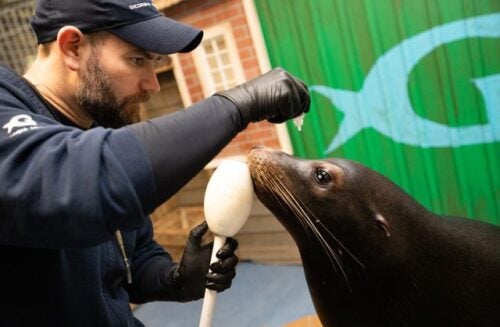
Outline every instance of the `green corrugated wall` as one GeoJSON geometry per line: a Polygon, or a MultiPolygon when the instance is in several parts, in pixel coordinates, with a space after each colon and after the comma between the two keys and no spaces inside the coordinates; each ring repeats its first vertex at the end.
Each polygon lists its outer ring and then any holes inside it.
{"type": "Polygon", "coordinates": [[[309,85],[312,96],[312,108],[300,133],[292,124],[288,126],[295,154],[307,158],[344,157],[359,161],[386,175],[433,212],[469,217],[500,224],[500,0],[255,0],[272,67],[282,66],[300,77],[309,85]]]}

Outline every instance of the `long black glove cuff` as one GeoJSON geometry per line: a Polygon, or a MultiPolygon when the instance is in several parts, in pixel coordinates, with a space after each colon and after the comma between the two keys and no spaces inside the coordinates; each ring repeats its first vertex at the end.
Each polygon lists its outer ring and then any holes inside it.
{"type": "Polygon", "coordinates": [[[240,114],[233,103],[221,97],[212,96],[186,109],[175,113],[128,126],[131,130],[142,143],[152,164],[157,190],[157,205],[162,203],[175,193],[204,168],[206,164],[222,150],[243,128],[240,114]]]}

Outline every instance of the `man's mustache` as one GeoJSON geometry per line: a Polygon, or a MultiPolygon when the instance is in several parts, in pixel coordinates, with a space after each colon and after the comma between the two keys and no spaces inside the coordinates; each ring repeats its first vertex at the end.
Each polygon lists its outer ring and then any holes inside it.
{"type": "Polygon", "coordinates": [[[149,93],[145,92],[143,93],[142,93],[130,96],[125,98],[123,102],[124,102],[125,105],[132,104],[137,104],[146,102],[150,100],[151,96],[149,93]]]}

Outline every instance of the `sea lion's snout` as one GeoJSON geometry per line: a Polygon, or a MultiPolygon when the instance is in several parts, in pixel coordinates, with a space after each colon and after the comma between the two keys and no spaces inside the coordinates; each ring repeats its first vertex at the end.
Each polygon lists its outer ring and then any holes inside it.
{"type": "Polygon", "coordinates": [[[258,198],[265,203],[270,203],[272,198],[274,198],[273,194],[278,193],[282,193],[278,190],[288,189],[288,183],[286,177],[288,174],[291,156],[281,151],[264,147],[253,147],[250,151],[247,157],[248,164],[254,185],[254,190],[258,198]]]}
{"type": "Polygon", "coordinates": [[[251,149],[248,155],[247,160],[253,177],[258,171],[262,173],[271,168],[275,163],[278,157],[280,156],[281,152],[277,150],[272,149],[261,146],[256,146],[251,149]]]}

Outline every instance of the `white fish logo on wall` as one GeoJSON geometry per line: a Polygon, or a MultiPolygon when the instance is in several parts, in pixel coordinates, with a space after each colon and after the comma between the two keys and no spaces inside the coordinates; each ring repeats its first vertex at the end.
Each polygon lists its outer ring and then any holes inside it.
{"type": "Polygon", "coordinates": [[[397,142],[420,147],[454,147],[500,141],[500,73],[472,80],[484,98],[487,114],[488,124],[460,127],[454,127],[442,124],[417,116],[412,107],[407,91],[408,77],[410,72],[422,58],[441,45],[462,39],[475,37],[496,38],[500,37],[500,14],[496,13],[462,20],[435,27],[403,41],[379,58],[367,75],[362,88],[359,92],[335,89],[327,86],[319,85],[310,86],[310,90],[328,97],[335,106],[345,114],[338,132],[324,153],[332,152],[363,129],[371,127],[397,142]],[[394,126],[413,126],[403,130],[394,126]]]}

